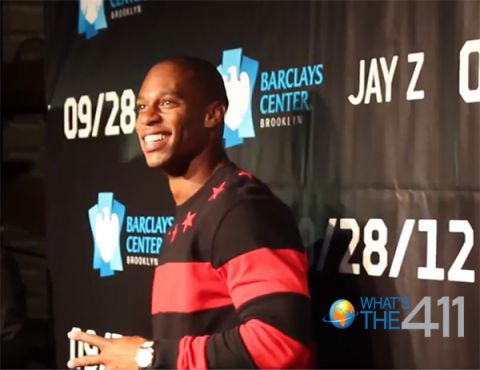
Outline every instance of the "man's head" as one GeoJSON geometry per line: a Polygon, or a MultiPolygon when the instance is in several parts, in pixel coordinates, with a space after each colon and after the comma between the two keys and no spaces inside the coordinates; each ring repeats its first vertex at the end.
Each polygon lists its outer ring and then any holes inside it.
{"type": "Polygon", "coordinates": [[[223,145],[222,140],[224,116],[228,106],[228,101],[222,77],[213,65],[206,61],[200,59],[187,57],[176,57],[166,59],[153,66],[146,75],[137,98],[137,116],[136,129],[147,163],[151,167],[160,167],[168,173],[181,173],[193,159],[206,151],[218,151],[223,145]]]}

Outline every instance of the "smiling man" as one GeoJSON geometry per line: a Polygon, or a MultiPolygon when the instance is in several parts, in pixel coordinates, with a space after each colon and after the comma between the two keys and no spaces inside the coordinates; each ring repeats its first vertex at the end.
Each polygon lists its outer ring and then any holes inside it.
{"type": "Polygon", "coordinates": [[[108,368],[180,368],[304,368],[310,366],[311,319],[306,257],[295,222],[288,208],[260,181],[228,160],[222,138],[224,119],[228,104],[223,79],[212,64],[199,59],[180,57],[167,59],[152,67],[145,78],[138,96],[137,132],[148,166],[164,170],[176,205],[176,220],[164,241],[153,281],[151,310],[154,338],[128,337],[108,339],[80,332],[69,332],[69,338],[99,346],[101,353],[97,356],[88,356],[68,361],[69,368],[103,363],[108,368]]]}

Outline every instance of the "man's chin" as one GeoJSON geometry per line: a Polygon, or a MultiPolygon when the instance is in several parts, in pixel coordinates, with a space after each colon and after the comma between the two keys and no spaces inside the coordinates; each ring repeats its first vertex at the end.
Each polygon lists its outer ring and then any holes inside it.
{"type": "Polygon", "coordinates": [[[185,174],[188,169],[189,165],[191,161],[191,157],[187,156],[174,156],[176,157],[169,156],[165,156],[145,155],[147,166],[150,168],[157,168],[163,170],[167,175],[174,176],[181,176],[185,174]]]}
{"type": "Polygon", "coordinates": [[[151,157],[147,155],[145,159],[146,159],[146,163],[148,167],[153,168],[161,168],[165,165],[166,161],[165,159],[161,158],[159,158],[151,157]]]}
{"type": "Polygon", "coordinates": [[[151,168],[160,168],[160,169],[162,168],[162,164],[161,162],[153,161],[148,161],[146,162],[148,167],[151,168]]]}

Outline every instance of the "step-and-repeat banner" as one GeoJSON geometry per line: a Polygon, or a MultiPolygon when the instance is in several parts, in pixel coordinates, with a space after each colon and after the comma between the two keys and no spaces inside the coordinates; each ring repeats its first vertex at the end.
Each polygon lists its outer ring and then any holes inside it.
{"type": "Polygon", "coordinates": [[[69,357],[98,353],[98,348],[69,341],[66,334],[74,327],[108,337],[123,335],[150,335],[150,283],[165,233],[173,222],[174,206],[164,175],[157,169],[147,168],[134,131],[136,95],[147,69],[162,57],[181,54],[205,58],[219,67],[231,101],[224,136],[228,154],[235,163],[260,177],[293,210],[308,252],[319,367],[479,368],[480,96],[480,1],[300,2],[207,2],[119,0],[83,0],[48,3],[46,14],[50,18],[48,78],[48,242],[53,291],[58,366],[63,366],[69,357]]]}

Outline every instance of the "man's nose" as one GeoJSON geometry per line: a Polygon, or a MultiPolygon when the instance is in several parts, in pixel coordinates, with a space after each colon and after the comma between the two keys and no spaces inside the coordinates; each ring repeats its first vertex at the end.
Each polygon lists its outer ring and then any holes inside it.
{"type": "Polygon", "coordinates": [[[153,106],[151,106],[147,108],[142,112],[137,115],[137,124],[140,125],[153,125],[162,122],[162,118],[157,107],[153,106]]]}

